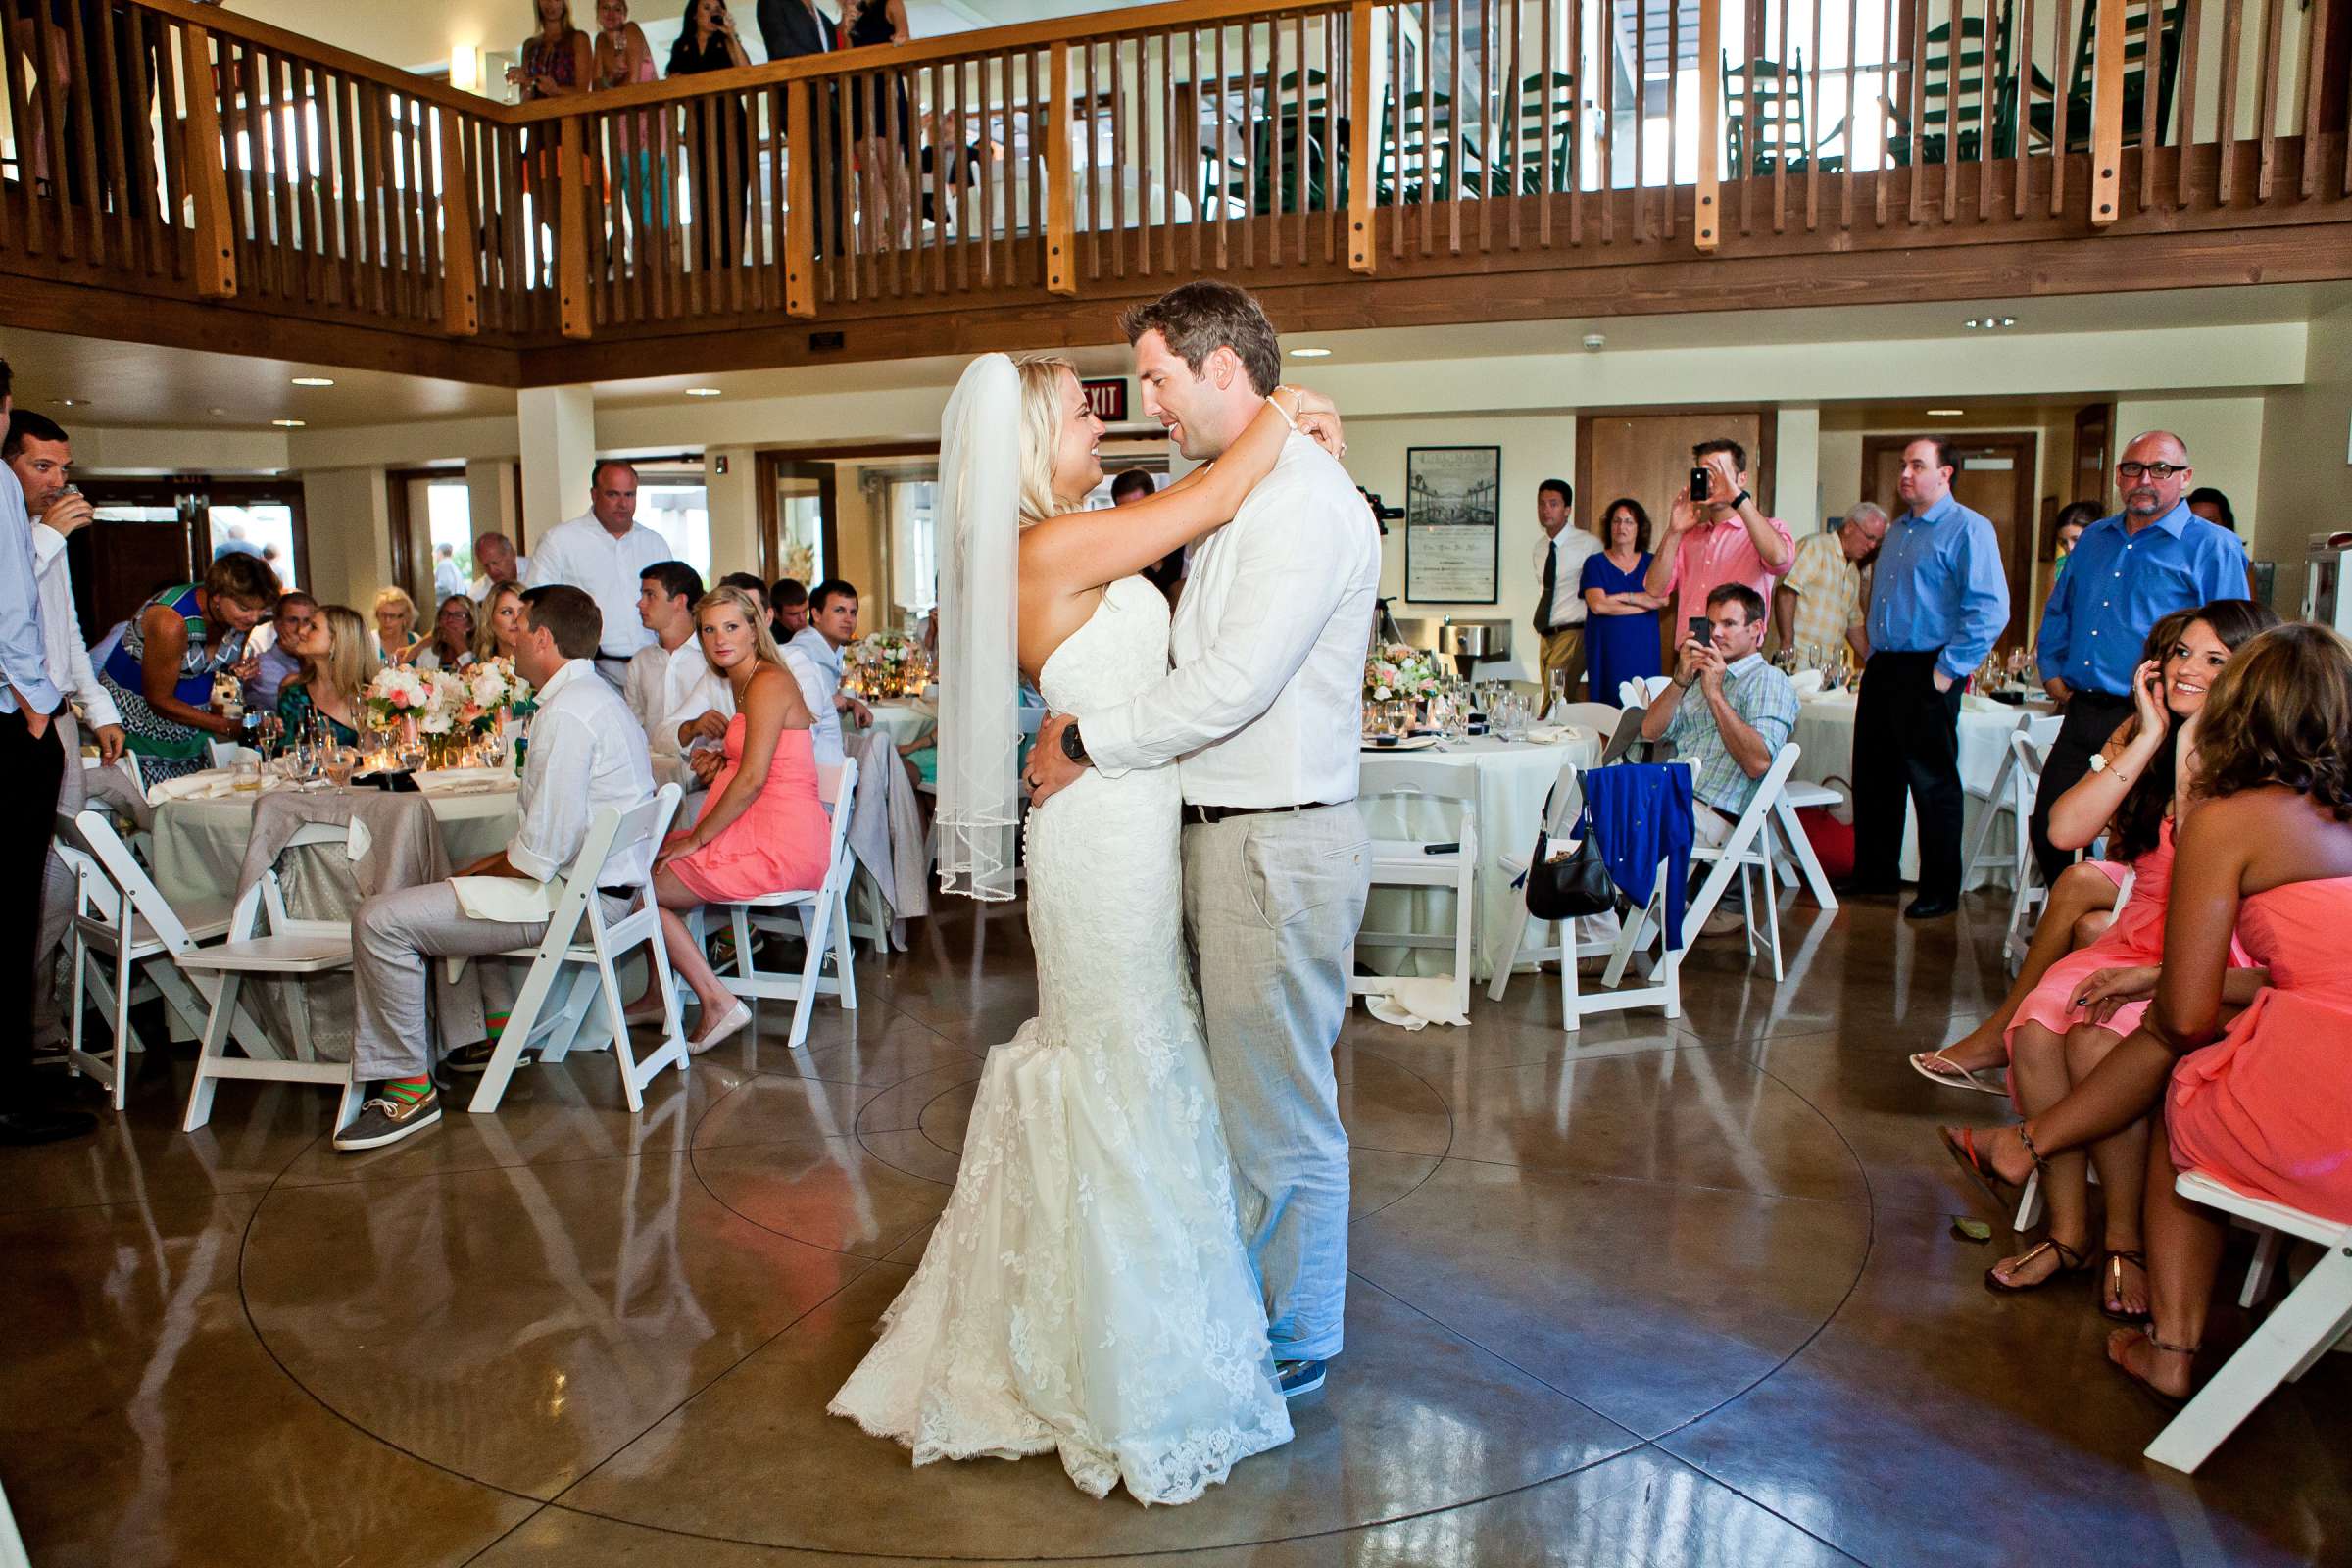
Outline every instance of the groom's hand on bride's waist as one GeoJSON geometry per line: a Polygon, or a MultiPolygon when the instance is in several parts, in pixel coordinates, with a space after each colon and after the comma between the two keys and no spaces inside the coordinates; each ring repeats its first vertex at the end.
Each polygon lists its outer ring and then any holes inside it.
{"type": "Polygon", "coordinates": [[[1054,714],[1043,722],[1023,772],[1023,780],[1033,807],[1067,787],[1083,774],[1086,766],[1067,756],[1062,733],[1076,721],[1069,714],[1054,714]]]}

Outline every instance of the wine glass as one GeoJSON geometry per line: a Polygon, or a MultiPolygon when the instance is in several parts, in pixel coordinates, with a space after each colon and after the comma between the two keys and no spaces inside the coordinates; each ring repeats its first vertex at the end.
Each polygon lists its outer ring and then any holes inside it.
{"type": "Polygon", "coordinates": [[[394,755],[399,770],[413,774],[423,769],[429,754],[420,740],[416,742],[403,742],[394,755]]]}
{"type": "Polygon", "coordinates": [[[359,755],[354,749],[336,744],[327,751],[323,760],[323,770],[329,782],[339,789],[347,786],[358,764],[359,755]]]}

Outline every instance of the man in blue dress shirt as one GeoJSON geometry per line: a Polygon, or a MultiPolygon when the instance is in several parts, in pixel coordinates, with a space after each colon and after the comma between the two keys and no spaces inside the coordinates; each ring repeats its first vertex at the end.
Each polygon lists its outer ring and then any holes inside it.
{"type": "MultiPolygon", "coordinates": [[[[10,779],[13,827],[0,834],[0,898],[19,913],[0,930],[0,994],[7,998],[0,1018],[0,1147],[42,1143],[94,1131],[95,1118],[84,1112],[42,1108],[31,1059],[37,920],[65,759],[52,721],[65,700],[51,679],[39,610],[31,527],[22,488],[14,472],[0,465],[0,775],[10,779]]],[[[11,371],[0,359],[0,424],[12,411],[11,371]]]]}
{"type": "Polygon", "coordinates": [[[2246,596],[2248,580],[2243,552],[2232,532],[2203,523],[2183,499],[2194,479],[2183,442],[2171,432],[2151,431],[2133,438],[2116,467],[2125,510],[2088,526],[2078,541],[2045,611],[2035,647],[2047,694],[2065,711],[2064,725],[2044,763],[2030,837],[2045,880],[2054,879],[2073,856],[2050,847],[2046,831],[2049,807],[2087,772],[2090,759],[2134,710],[2130,683],[2147,634],[2158,620],[2177,610],[2246,596]]]}
{"type": "Polygon", "coordinates": [[[1959,504],[1949,492],[1956,464],[1948,442],[1931,436],[1906,446],[1898,489],[1907,510],[1889,528],[1877,559],[1868,622],[1869,657],[1859,690],[1853,759],[1856,862],[1851,891],[1867,894],[1896,891],[1907,795],[1917,809],[1920,864],[1918,895],[1903,912],[1914,920],[1947,916],[1957,908],[1965,798],[1957,767],[1958,717],[1964,684],[1989,653],[2009,620],[2009,597],[1997,540],[1986,517],[1959,504]]]}

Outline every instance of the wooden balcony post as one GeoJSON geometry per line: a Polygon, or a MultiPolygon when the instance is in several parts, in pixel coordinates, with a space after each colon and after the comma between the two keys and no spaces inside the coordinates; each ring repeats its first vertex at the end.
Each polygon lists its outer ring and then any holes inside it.
{"type": "Polygon", "coordinates": [[[1049,79],[1042,127],[1045,143],[1046,184],[1046,288],[1050,294],[1072,297],[1078,292],[1074,251],[1073,158],[1071,143],[1070,69],[1068,41],[1054,42],[1049,55],[1049,79]]]}
{"type": "Polygon", "coordinates": [[[1368,275],[1377,269],[1373,229],[1373,210],[1378,172],[1378,139],[1373,124],[1372,71],[1379,58],[1374,41],[1374,8],[1372,0],[1356,0],[1350,11],[1350,42],[1348,54],[1349,125],[1348,134],[1349,270],[1368,275]]]}
{"type": "Polygon", "coordinates": [[[1693,248],[1710,254],[1719,247],[1721,227],[1720,164],[1722,129],[1720,121],[1723,98],[1720,9],[1711,3],[1699,6],[1697,52],[1698,129],[1693,248]]]}
{"type": "Polygon", "coordinates": [[[479,320],[477,272],[479,249],[465,152],[466,124],[447,107],[437,110],[440,155],[441,253],[443,274],[442,330],[452,336],[478,336],[479,320]]]}
{"type": "Polygon", "coordinates": [[[826,79],[812,77],[794,82],[787,87],[787,156],[789,160],[788,212],[785,227],[785,311],[790,318],[811,318],[816,315],[814,231],[818,217],[815,170],[813,102],[826,85],[826,79]]]}
{"type": "Polygon", "coordinates": [[[592,334],[592,313],[588,285],[586,217],[591,194],[585,176],[581,119],[576,115],[562,119],[559,153],[558,279],[561,333],[566,338],[585,339],[592,334]]]}
{"type": "Polygon", "coordinates": [[[227,155],[221,140],[210,29],[188,24],[181,28],[183,76],[188,96],[184,121],[184,156],[187,185],[194,199],[195,220],[193,253],[196,285],[200,298],[226,299],[236,297],[239,287],[230,227],[226,165],[227,155]]]}
{"type": "MultiPolygon", "coordinates": [[[[2091,105],[2090,221],[2095,227],[2112,224],[2120,215],[2120,172],[2124,113],[2124,82],[2128,24],[2126,0],[2093,0],[2096,10],[2091,105]]],[[[2225,125],[2223,155],[2227,167],[2229,149],[2225,125]]]]}

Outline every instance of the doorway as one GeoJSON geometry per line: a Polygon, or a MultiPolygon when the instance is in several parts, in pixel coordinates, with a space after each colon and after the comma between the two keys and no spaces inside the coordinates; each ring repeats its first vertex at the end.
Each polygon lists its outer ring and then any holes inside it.
{"type": "MultiPolygon", "coordinates": [[[[2034,500],[2037,490],[2038,437],[2034,432],[1958,432],[1947,437],[1955,464],[1951,492],[1960,504],[1984,515],[1991,524],[2000,550],[2010,597],[2011,615],[1995,647],[2003,652],[2027,642],[2035,622],[2030,596],[2030,576],[2034,556],[2034,500]]],[[[1896,517],[1903,513],[1897,482],[1904,449],[1919,437],[1903,435],[1867,435],[1862,456],[1861,494],[1896,517]]]]}
{"type": "Polygon", "coordinates": [[[162,587],[201,580],[205,566],[218,556],[234,549],[262,557],[287,588],[301,587],[307,578],[308,553],[302,490],[299,480],[230,481],[192,476],[164,479],[117,480],[94,478],[78,481],[93,507],[93,522],[69,540],[69,565],[74,581],[75,608],[84,629],[100,637],[162,587]]]}
{"type": "MultiPolygon", "coordinates": [[[[1778,421],[1762,407],[1671,410],[1634,414],[1584,415],[1578,418],[1575,525],[1592,530],[1610,503],[1621,496],[1636,499],[1649,517],[1653,552],[1664,539],[1672,498],[1687,486],[1693,464],[1691,448],[1704,440],[1727,439],[1740,443],[1746,454],[1750,488],[1759,498],[1772,496],[1773,441],[1778,421]]],[[[1681,630],[1673,614],[1659,615],[1662,667],[1673,670],[1681,630]]],[[[1506,498],[1506,505],[1533,507],[1532,482],[1526,494],[1506,498]]]]}
{"type": "Polygon", "coordinates": [[[791,577],[811,589],[834,574],[838,558],[836,473],[834,464],[761,452],[759,476],[761,574],[768,581],[791,577]]]}

